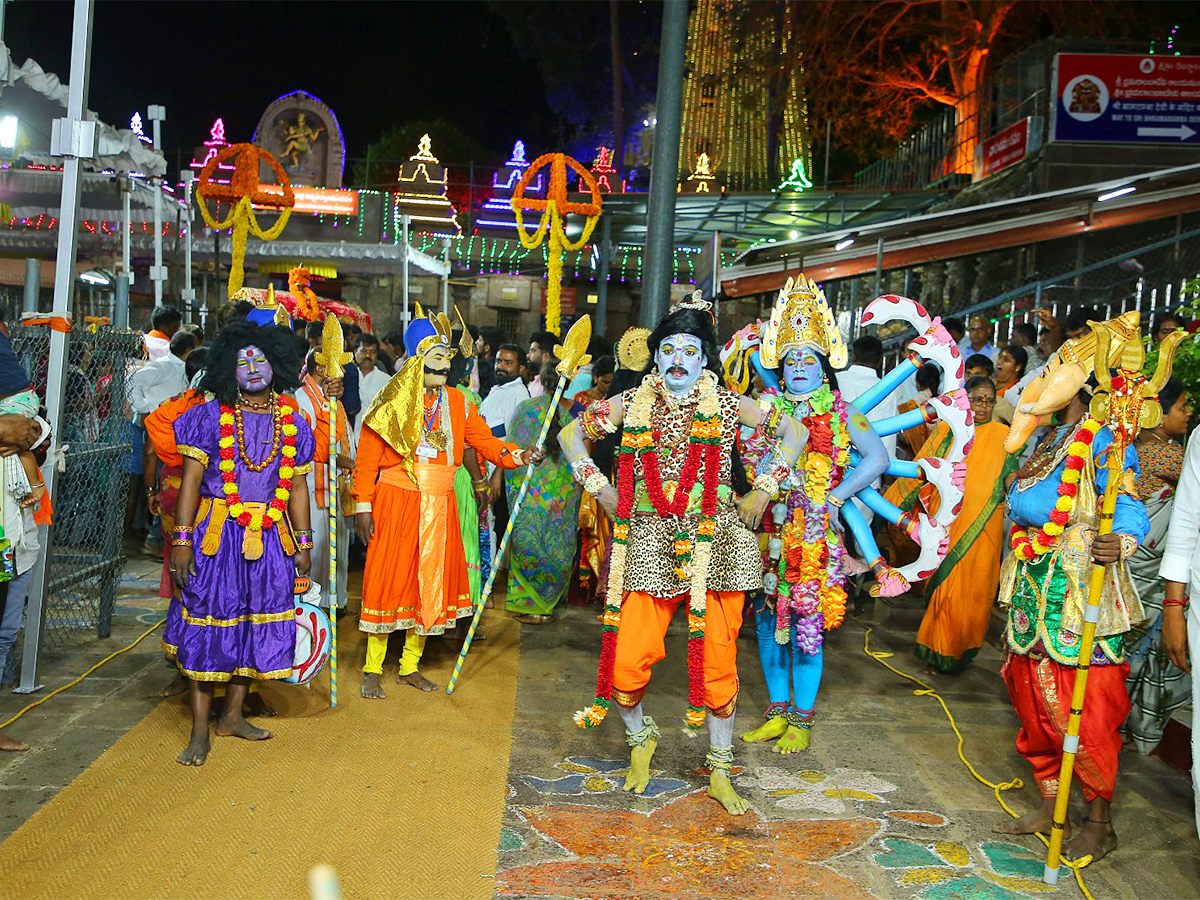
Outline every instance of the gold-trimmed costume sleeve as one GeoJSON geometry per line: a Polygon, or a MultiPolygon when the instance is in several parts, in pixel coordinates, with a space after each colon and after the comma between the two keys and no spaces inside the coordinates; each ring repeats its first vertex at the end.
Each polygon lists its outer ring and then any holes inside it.
{"type": "Polygon", "coordinates": [[[209,456],[205,451],[193,446],[182,444],[177,444],[177,450],[182,457],[191,458],[201,463],[206,469],[209,464],[209,456]]]}
{"type": "Polygon", "coordinates": [[[310,462],[294,466],[295,474],[309,474],[313,468],[313,464],[310,462]]]}

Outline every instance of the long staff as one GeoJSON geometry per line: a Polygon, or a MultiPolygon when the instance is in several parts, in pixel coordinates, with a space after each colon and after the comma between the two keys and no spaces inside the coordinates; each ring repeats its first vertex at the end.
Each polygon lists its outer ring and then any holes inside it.
{"type": "MultiPolygon", "coordinates": [[[[327,478],[328,546],[328,571],[330,642],[330,708],[337,707],[337,528],[339,509],[338,499],[337,438],[337,398],[329,398],[327,408],[329,431],[327,478]]],[[[334,315],[327,313],[322,334],[322,349],[317,355],[317,361],[324,367],[326,380],[339,380],[344,376],[343,365],[350,361],[350,354],[344,352],[343,335],[340,323],[334,315]]]]}
{"type": "MultiPolygon", "coordinates": [[[[562,345],[554,346],[554,353],[560,360],[557,368],[559,383],[545,414],[534,450],[540,450],[544,446],[553,418],[557,413],[559,402],[567,386],[580,366],[591,360],[585,351],[591,336],[590,316],[585,315],[573,324],[562,345]]],[[[499,568],[499,562],[504,558],[518,514],[534,470],[534,464],[532,460],[527,466],[519,492],[510,511],[509,520],[491,566],[487,581],[483,588],[468,632],[446,689],[448,695],[453,693],[485,605],[485,598],[489,597],[499,568]]]]}
{"type": "MultiPolygon", "coordinates": [[[[1111,534],[1117,498],[1125,475],[1125,450],[1131,445],[1141,427],[1155,427],[1161,420],[1161,410],[1155,398],[1159,389],[1170,374],[1175,347],[1181,338],[1173,335],[1162,343],[1157,370],[1148,383],[1140,371],[1142,359],[1140,342],[1129,358],[1123,355],[1117,376],[1111,375],[1109,369],[1109,332],[1096,328],[1095,373],[1099,386],[1092,404],[1091,414],[1107,423],[1114,439],[1108,449],[1107,480],[1102,501],[1098,535],[1111,534]]],[[[1048,853],[1043,879],[1047,885],[1057,884],[1074,765],[1079,746],[1080,723],[1100,609],[1100,602],[1108,565],[1094,564],[1092,568],[1067,730],[1053,817],[1048,853]]]]}

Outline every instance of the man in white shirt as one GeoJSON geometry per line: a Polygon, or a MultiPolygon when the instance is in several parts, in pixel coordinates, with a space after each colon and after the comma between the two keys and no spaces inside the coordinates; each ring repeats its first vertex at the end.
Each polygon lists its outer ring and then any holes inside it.
{"type": "Polygon", "coordinates": [[[959,345],[960,354],[964,360],[975,354],[986,356],[995,364],[999,350],[993,343],[994,327],[986,316],[976,314],[970,317],[968,324],[968,332],[959,345]]]}
{"type": "Polygon", "coordinates": [[[185,364],[186,358],[196,345],[196,338],[191,332],[179,330],[170,338],[169,351],[166,356],[146,363],[131,376],[130,403],[135,414],[140,418],[156,409],[160,404],[185,390],[188,385],[185,364]]]}
{"type": "MultiPolygon", "coordinates": [[[[851,404],[868,389],[880,381],[878,370],[882,362],[883,346],[879,339],[870,335],[863,335],[855,340],[852,346],[854,362],[846,369],[837,373],[838,387],[844,401],[851,404]]],[[[898,402],[894,392],[878,403],[866,416],[869,421],[877,421],[896,415],[898,402]]],[[[890,457],[895,458],[897,435],[891,435],[881,438],[890,457]]],[[[860,508],[869,523],[873,517],[873,512],[860,504],[860,508]]],[[[874,486],[878,488],[881,481],[877,481],[874,486]]]]}
{"type": "Polygon", "coordinates": [[[502,344],[496,352],[494,370],[494,385],[479,407],[479,411],[495,436],[505,439],[507,426],[519,404],[531,397],[525,382],[527,354],[525,350],[515,344],[502,344]]]}
{"type": "Polygon", "coordinates": [[[390,376],[378,367],[379,340],[371,333],[364,333],[357,336],[354,352],[354,361],[360,373],[359,383],[360,415],[356,418],[353,429],[355,444],[359,437],[363,419],[375,396],[390,381],[390,376]]]}

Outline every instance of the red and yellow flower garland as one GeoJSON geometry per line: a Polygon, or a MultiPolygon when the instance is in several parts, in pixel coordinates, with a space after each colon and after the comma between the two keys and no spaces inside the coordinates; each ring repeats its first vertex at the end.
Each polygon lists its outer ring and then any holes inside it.
{"type": "Polygon", "coordinates": [[[286,510],[294,478],[297,447],[294,410],[279,397],[273,415],[279,416],[282,438],[282,458],[279,470],[279,481],[265,514],[251,514],[246,508],[240,494],[235,471],[235,459],[239,450],[235,433],[236,418],[234,409],[224,404],[220,405],[219,430],[219,470],[221,474],[228,512],[241,526],[252,531],[264,531],[281,521],[286,510]]]}
{"type": "Polygon", "coordinates": [[[1031,532],[1014,524],[1010,534],[1012,551],[1022,560],[1031,561],[1049,552],[1056,544],[1068,524],[1077,499],[1079,479],[1086,465],[1096,433],[1103,427],[1103,423],[1093,417],[1087,416],[1077,431],[1068,447],[1063,475],[1058,490],[1058,499],[1047,523],[1031,532]]]}
{"type": "Polygon", "coordinates": [[[617,640],[619,631],[630,526],[636,494],[635,461],[640,457],[647,494],[658,515],[681,518],[686,514],[692,488],[702,476],[701,511],[694,543],[685,522],[681,521],[674,541],[676,574],[682,581],[691,565],[688,619],[688,704],[686,725],[697,730],[705,721],[704,690],[704,639],[708,573],[715,534],[720,464],[721,426],[716,377],[707,371],[701,377],[699,402],[690,427],[686,462],[670,499],[666,496],[650,416],[659,387],[654,375],[644,378],[627,410],[618,466],[618,507],[613,529],[613,540],[596,695],[592,705],[574,714],[578,726],[591,729],[603,721],[611,704],[617,640]]]}

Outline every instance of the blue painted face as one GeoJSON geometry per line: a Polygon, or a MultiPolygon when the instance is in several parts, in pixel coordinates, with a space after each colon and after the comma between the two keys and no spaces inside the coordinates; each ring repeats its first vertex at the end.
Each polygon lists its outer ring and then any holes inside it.
{"type": "Polygon", "coordinates": [[[817,390],[824,382],[824,372],[817,352],[810,347],[790,348],[782,359],[784,389],[790,395],[805,395],[817,390]]]}
{"type": "Polygon", "coordinates": [[[660,344],[655,356],[655,361],[659,372],[662,373],[665,385],[672,393],[685,393],[697,382],[708,362],[700,339],[690,334],[682,333],[667,337],[660,344]]]}

